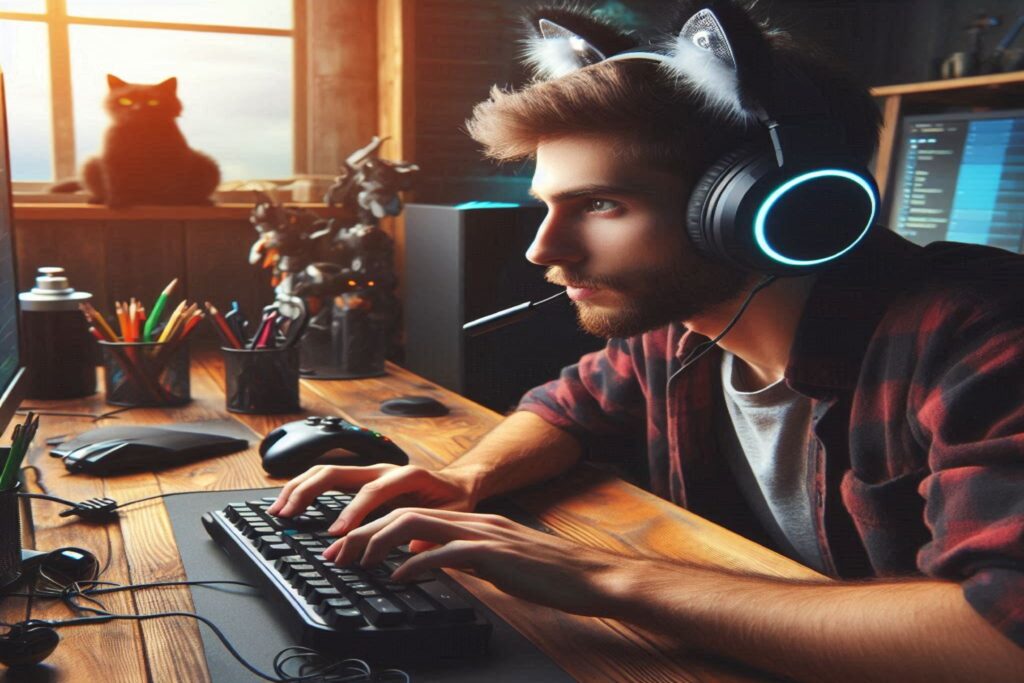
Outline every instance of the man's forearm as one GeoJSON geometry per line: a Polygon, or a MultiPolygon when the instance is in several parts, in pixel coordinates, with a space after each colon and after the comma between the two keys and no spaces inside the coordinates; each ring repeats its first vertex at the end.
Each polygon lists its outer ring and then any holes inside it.
{"type": "Polygon", "coordinates": [[[463,478],[472,489],[474,502],[549,479],[567,470],[578,461],[582,448],[576,438],[548,423],[533,413],[521,411],[509,416],[464,455],[446,467],[442,471],[463,478]]]}
{"type": "Polygon", "coordinates": [[[1024,669],[1024,651],[996,630],[970,607],[957,584],[926,580],[862,583],[801,583],[724,573],[716,570],[640,560],[628,562],[607,583],[613,616],[655,631],[677,634],[701,649],[737,659],[757,667],[804,681],[1013,681],[1024,669]]]}

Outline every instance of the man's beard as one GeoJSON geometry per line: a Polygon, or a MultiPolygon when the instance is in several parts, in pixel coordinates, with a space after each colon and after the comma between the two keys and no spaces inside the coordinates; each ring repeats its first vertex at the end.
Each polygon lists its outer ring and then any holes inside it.
{"type": "Polygon", "coordinates": [[[616,308],[598,306],[585,301],[574,302],[580,327],[589,334],[609,338],[625,338],[658,328],[670,323],[687,320],[725,302],[735,299],[746,288],[748,277],[738,270],[688,252],[655,271],[636,271],[605,277],[588,275],[557,266],[550,267],[545,276],[548,281],[563,286],[614,290],[623,296],[623,302],[616,308]]]}

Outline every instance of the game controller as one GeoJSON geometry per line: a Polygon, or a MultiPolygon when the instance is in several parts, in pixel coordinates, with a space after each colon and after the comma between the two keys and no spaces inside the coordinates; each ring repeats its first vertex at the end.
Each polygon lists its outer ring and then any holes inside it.
{"type": "Polygon", "coordinates": [[[338,464],[360,466],[384,463],[403,465],[409,462],[407,454],[387,437],[378,432],[360,427],[338,417],[309,417],[304,420],[288,423],[270,432],[261,442],[259,450],[264,470],[273,477],[295,476],[315,464],[338,464]]]}

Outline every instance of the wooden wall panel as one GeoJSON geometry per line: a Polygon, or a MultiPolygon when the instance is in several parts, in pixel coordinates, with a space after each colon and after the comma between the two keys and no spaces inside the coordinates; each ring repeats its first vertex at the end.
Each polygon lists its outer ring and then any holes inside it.
{"type": "MultiPolygon", "coordinates": [[[[252,315],[273,297],[267,274],[248,264],[247,257],[255,232],[247,220],[220,220],[210,219],[190,221],[153,220],[120,220],[86,221],[72,220],[15,221],[20,292],[30,289],[37,267],[51,265],[65,267],[74,288],[94,294],[94,305],[109,316],[113,316],[113,301],[138,296],[149,306],[172,278],[179,277],[179,285],[172,300],[174,306],[182,298],[203,301],[209,299],[226,306],[233,297],[252,315]]],[[[213,334],[203,326],[197,342],[213,341],[213,334]]]]}
{"type": "Polygon", "coordinates": [[[71,283],[77,290],[91,292],[98,303],[107,301],[106,254],[102,237],[105,230],[104,222],[88,221],[42,221],[16,224],[16,242],[19,291],[26,291],[33,286],[37,270],[42,266],[60,266],[65,268],[71,283]]]}
{"type": "Polygon", "coordinates": [[[176,221],[120,221],[107,223],[104,238],[107,265],[106,276],[108,299],[99,303],[111,309],[115,300],[125,301],[134,295],[148,302],[154,299],[171,279],[179,278],[179,294],[188,291],[188,274],[186,270],[184,235],[184,223],[176,221]]]}
{"type": "MultiPolygon", "coordinates": [[[[273,300],[273,291],[269,284],[269,275],[258,267],[248,263],[249,246],[257,235],[250,224],[233,221],[192,222],[186,226],[185,239],[185,251],[188,268],[188,289],[190,298],[200,302],[211,301],[220,309],[227,310],[232,300],[237,300],[250,319],[258,319],[258,310],[273,300]]],[[[214,340],[214,332],[206,325],[202,325],[200,339],[214,340]]]]}

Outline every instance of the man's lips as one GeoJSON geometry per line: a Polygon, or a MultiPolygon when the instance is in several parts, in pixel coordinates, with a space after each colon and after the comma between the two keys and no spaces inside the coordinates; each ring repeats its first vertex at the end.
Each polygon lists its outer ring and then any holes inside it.
{"type": "Polygon", "coordinates": [[[600,290],[596,288],[567,285],[566,290],[568,297],[573,301],[581,301],[590,298],[598,293],[600,290]]]}

